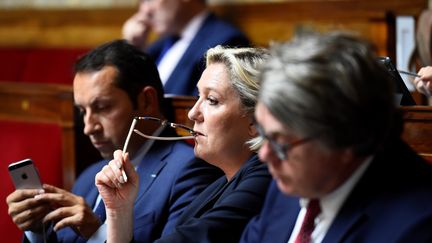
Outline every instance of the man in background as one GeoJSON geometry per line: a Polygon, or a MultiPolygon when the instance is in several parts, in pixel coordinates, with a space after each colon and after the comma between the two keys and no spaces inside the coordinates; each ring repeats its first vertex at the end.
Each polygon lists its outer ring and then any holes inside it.
{"type": "Polygon", "coordinates": [[[123,29],[123,38],[141,49],[147,50],[157,63],[161,79],[163,83],[166,94],[185,95],[197,95],[196,85],[205,66],[204,59],[204,55],[208,49],[217,45],[238,46],[244,46],[249,45],[248,39],[235,27],[223,21],[210,12],[208,8],[205,0],[141,0],[138,12],[125,22],[123,29]],[[159,35],[160,39],[150,44],[148,38],[151,31],[159,35]]]}
{"type": "MultiPolygon", "coordinates": [[[[147,116],[165,120],[163,90],[156,67],[151,57],[124,41],[117,40],[99,46],[78,60],[75,66],[75,76],[73,86],[75,103],[82,115],[84,123],[84,132],[90,139],[93,145],[100,153],[104,160],[90,166],[80,174],[71,192],[49,185],[44,185],[42,190],[17,190],[10,194],[7,199],[10,215],[17,226],[25,232],[25,241],[36,242],[84,242],[102,242],[106,241],[105,208],[104,203],[100,198],[94,180],[96,174],[112,158],[114,150],[123,148],[132,120],[138,116],[147,116]]],[[[127,152],[140,176],[139,194],[135,204],[134,226],[134,239],[140,242],[150,242],[160,237],[164,230],[171,231],[183,209],[209,184],[221,175],[220,171],[204,162],[195,159],[192,147],[183,142],[157,141],[144,139],[132,133],[127,152]]],[[[176,132],[154,121],[138,121],[136,128],[145,134],[156,136],[174,136],[176,132]]]]}

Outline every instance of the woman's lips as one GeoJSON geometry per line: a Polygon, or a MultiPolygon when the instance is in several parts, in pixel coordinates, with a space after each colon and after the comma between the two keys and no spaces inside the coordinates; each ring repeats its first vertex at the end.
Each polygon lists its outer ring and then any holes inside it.
{"type": "Polygon", "coordinates": [[[198,136],[207,136],[201,132],[197,131],[194,131],[194,135],[195,137],[198,136]]]}

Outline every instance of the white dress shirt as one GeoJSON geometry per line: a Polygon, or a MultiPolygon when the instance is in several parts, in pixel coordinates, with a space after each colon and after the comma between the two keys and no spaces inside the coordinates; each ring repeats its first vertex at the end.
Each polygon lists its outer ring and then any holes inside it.
{"type": "Polygon", "coordinates": [[[158,67],[159,74],[162,82],[165,85],[170,76],[191,43],[194,38],[201,27],[204,21],[209,14],[209,11],[204,11],[193,18],[188,24],[182,32],[180,38],[166,53],[159,62],[158,67]]]}

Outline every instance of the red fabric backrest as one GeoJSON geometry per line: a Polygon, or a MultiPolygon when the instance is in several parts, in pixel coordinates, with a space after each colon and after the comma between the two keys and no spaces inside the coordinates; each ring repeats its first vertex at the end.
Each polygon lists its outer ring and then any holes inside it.
{"type": "MultiPolygon", "coordinates": [[[[12,221],[7,212],[6,196],[15,190],[8,174],[7,167],[9,163],[31,157],[38,168],[43,183],[48,183],[57,186],[62,187],[61,158],[61,131],[59,127],[55,125],[0,121],[0,144],[2,151],[0,154],[0,178],[1,182],[0,199],[0,228],[2,232],[2,242],[20,242],[22,237],[22,233],[12,221]]],[[[32,82],[43,83],[72,84],[73,78],[73,66],[78,57],[88,51],[88,49],[48,48],[0,48],[0,81],[32,82]]]]}
{"type": "Polygon", "coordinates": [[[73,49],[65,48],[0,48],[0,76],[0,80],[7,81],[47,83],[68,84],[72,84],[73,78],[73,67],[78,57],[86,53],[90,49],[80,48],[73,49]]]}
{"type": "Polygon", "coordinates": [[[45,124],[39,124],[11,122],[0,121],[0,146],[2,149],[2,153],[0,153],[0,162],[1,166],[0,173],[1,182],[0,199],[0,229],[8,234],[3,234],[3,242],[19,242],[23,234],[12,221],[7,212],[6,198],[14,189],[12,182],[8,173],[8,164],[27,158],[32,158],[39,171],[42,182],[62,187],[61,160],[61,129],[57,125],[45,124]]]}

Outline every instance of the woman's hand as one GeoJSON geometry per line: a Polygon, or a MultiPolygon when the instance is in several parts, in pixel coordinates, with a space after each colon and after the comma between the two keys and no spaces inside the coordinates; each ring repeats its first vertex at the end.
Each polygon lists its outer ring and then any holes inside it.
{"type": "Polygon", "coordinates": [[[105,204],[106,209],[107,237],[107,242],[131,242],[133,235],[133,212],[134,202],[137,196],[139,185],[139,179],[138,175],[130,161],[127,153],[123,156],[121,149],[114,152],[114,159],[107,164],[96,176],[95,183],[102,198],[105,204]],[[123,178],[122,169],[124,170],[127,176],[127,181],[123,178]]]}
{"type": "Polygon", "coordinates": [[[107,211],[111,209],[114,210],[120,210],[133,208],[134,202],[138,193],[139,183],[138,175],[130,161],[127,152],[124,156],[121,150],[114,151],[114,159],[109,162],[108,165],[104,166],[100,172],[95,176],[95,183],[102,198],[105,204],[107,211]],[[124,170],[128,178],[126,183],[121,171],[124,170]]]}

